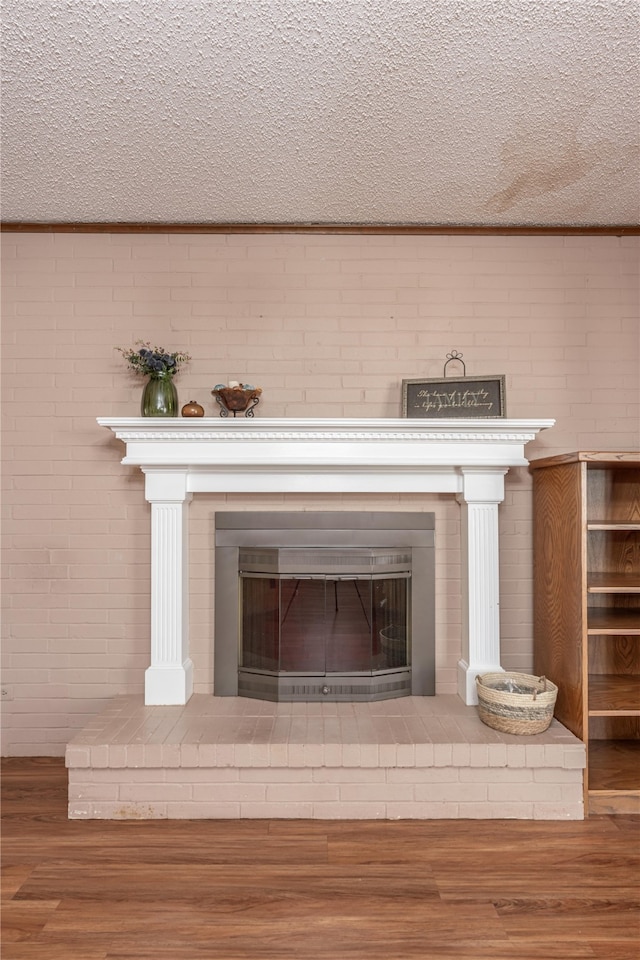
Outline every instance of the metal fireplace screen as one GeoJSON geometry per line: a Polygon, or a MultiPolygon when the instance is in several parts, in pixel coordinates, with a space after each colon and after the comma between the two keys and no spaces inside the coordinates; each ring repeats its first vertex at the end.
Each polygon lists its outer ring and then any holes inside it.
{"type": "Polygon", "coordinates": [[[410,662],[410,614],[411,552],[355,548],[319,548],[304,550],[286,549],[240,550],[239,560],[241,584],[239,695],[281,700],[346,699],[375,699],[409,695],[411,691],[410,662]]]}
{"type": "Polygon", "coordinates": [[[240,696],[271,700],[378,700],[409,695],[435,694],[435,607],[434,514],[428,513],[351,511],[245,512],[222,511],[216,514],[214,688],[215,696],[240,696]]]}

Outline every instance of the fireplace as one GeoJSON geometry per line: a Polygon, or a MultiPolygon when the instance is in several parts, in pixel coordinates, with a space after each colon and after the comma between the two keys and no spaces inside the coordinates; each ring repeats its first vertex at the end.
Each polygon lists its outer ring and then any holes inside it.
{"type": "Polygon", "coordinates": [[[434,515],[430,513],[322,512],[224,512],[216,514],[216,533],[214,695],[284,701],[338,701],[377,700],[435,693],[434,584],[434,515]]]}
{"type": "MultiPolygon", "coordinates": [[[[488,420],[334,419],[324,420],[279,418],[254,420],[203,418],[193,424],[190,418],[97,418],[127,447],[123,465],[139,467],[145,474],[145,496],[151,511],[151,587],[150,664],[145,673],[145,702],[149,705],[185,704],[193,693],[194,665],[190,655],[189,616],[189,502],[199,494],[319,494],[454,495],[461,507],[462,638],[458,672],[458,693],[466,704],[477,703],[475,676],[500,669],[498,507],[504,498],[504,476],[511,466],[527,466],[524,445],[535,439],[539,431],[553,426],[554,420],[488,420]]],[[[413,644],[412,683],[418,677],[413,644]]]]}

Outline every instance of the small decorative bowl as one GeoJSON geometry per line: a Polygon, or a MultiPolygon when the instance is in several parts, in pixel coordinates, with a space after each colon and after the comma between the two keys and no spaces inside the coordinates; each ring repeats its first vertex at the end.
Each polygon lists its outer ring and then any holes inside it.
{"type": "Polygon", "coordinates": [[[254,407],[259,403],[262,389],[241,385],[236,387],[216,387],[211,391],[221,408],[220,417],[227,417],[231,412],[234,417],[239,413],[244,413],[245,417],[254,417],[254,407]]]}

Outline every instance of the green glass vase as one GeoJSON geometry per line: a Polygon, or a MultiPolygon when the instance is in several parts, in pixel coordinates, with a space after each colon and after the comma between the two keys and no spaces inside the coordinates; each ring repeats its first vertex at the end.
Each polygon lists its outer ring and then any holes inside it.
{"type": "Polygon", "coordinates": [[[158,376],[149,378],[144,388],[141,400],[141,416],[146,417],[176,417],[178,413],[178,395],[172,376],[158,376]]]}

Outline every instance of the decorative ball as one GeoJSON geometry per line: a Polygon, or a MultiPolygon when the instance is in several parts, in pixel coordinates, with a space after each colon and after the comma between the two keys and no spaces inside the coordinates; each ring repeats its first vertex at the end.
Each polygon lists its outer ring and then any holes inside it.
{"type": "Polygon", "coordinates": [[[190,401],[182,407],[181,413],[183,417],[203,417],[205,412],[203,407],[195,401],[190,401]]]}

